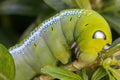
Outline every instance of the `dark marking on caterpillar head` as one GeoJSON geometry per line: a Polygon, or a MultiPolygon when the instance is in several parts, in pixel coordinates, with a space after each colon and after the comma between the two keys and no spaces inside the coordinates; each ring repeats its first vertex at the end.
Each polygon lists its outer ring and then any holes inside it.
{"type": "Polygon", "coordinates": [[[85,24],[85,26],[88,26],[88,24],[85,24]]]}
{"type": "Polygon", "coordinates": [[[72,21],[72,17],[71,16],[70,21],[72,21]]]}
{"type": "Polygon", "coordinates": [[[51,27],[52,32],[53,31],[53,27],[51,27]]]}

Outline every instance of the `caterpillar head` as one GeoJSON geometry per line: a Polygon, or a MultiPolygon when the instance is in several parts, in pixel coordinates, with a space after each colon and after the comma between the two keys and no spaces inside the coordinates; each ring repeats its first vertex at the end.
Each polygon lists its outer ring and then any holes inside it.
{"type": "Polygon", "coordinates": [[[97,13],[91,10],[85,10],[81,15],[76,24],[77,25],[75,30],[77,30],[74,32],[78,32],[74,34],[76,35],[74,35],[80,52],[80,55],[78,57],[78,61],[81,60],[86,62],[90,62],[95,60],[97,57],[99,52],[107,45],[112,43],[112,39],[111,32],[109,26],[102,16],[101,16],[97,13]],[[78,33],[80,34],[77,34],[78,33]]]}

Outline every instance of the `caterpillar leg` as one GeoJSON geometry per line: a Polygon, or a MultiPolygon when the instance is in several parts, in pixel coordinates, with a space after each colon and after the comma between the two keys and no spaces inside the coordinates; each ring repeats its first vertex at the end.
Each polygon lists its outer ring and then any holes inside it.
{"type": "Polygon", "coordinates": [[[41,75],[39,79],[40,80],[53,80],[50,76],[42,75],[41,75]]]}
{"type": "Polygon", "coordinates": [[[92,65],[97,63],[96,62],[96,61],[89,63],[84,62],[80,61],[79,62],[76,60],[71,63],[63,67],[66,69],[72,71],[74,71],[82,69],[83,67],[87,67],[92,65]]]}
{"type": "Polygon", "coordinates": [[[41,75],[37,77],[35,77],[31,80],[53,80],[53,78],[49,76],[45,75],[41,75]]]}
{"type": "Polygon", "coordinates": [[[85,63],[81,63],[75,60],[75,61],[63,67],[66,69],[70,71],[74,71],[79,70],[85,66],[86,64],[85,63]]]}

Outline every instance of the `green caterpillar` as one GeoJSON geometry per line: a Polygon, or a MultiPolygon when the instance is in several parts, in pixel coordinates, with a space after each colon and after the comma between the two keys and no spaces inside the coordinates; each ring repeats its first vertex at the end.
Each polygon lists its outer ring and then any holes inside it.
{"type": "Polygon", "coordinates": [[[30,80],[33,75],[35,75],[40,72],[40,68],[44,67],[46,65],[57,65],[58,60],[59,61],[63,64],[67,64],[71,56],[71,46],[73,46],[77,45],[77,49],[78,48],[76,56],[77,56],[78,62],[81,61],[86,62],[90,62],[94,61],[97,57],[99,52],[102,50],[105,45],[110,44],[111,44],[112,40],[111,33],[109,26],[102,16],[99,15],[99,14],[92,10],[78,9],[68,9],[70,10],[66,10],[62,11],[49,19],[40,24],[39,27],[34,30],[27,39],[26,39],[20,44],[15,47],[14,47],[9,50],[13,57],[15,62],[16,70],[16,80],[30,80]],[[81,52],[80,53],[80,54],[77,53],[81,52]]]}

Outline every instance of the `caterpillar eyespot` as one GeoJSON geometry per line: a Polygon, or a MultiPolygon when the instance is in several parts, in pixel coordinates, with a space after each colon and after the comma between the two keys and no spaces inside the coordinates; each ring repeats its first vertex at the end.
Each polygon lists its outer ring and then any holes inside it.
{"type": "Polygon", "coordinates": [[[93,39],[100,38],[104,39],[105,41],[106,39],[106,34],[105,36],[104,32],[100,31],[96,31],[93,36],[93,39]]]}
{"type": "Polygon", "coordinates": [[[109,26],[102,16],[99,15],[99,14],[92,10],[78,9],[70,9],[68,10],[64,10],[40,24],[29,36],[28,38],[24,40],[21,44],[17,45],[14,47],[9,49],[9,50],[13,57],[15,62],[16,70],[16,76],[15,80],[30,80],[31,77],[36,74],[40,72],[40,68],[44,67],[46,65],[57,65],[58,60],[59,61],[63,64],[67,64],[69,59],[70,59],[72,53],[71,50],[76,44],[78,49],[76,52],[77,53],[76,55],[78,59],[78,61],[81,60],[85,62],[90,62],[95,60],[98,54],[106,44],[111,44],[112,40],[111,33],[109,26]],[[96,33],[95,33],[94,37],[97,39],[93,39],[93,37],[94,32],[98,31],[99,29],[101,32],[96,33]],[[102,32],[105,34],[103,36],[101,33],[102,32]],[[106,36],[106,37],[104,40],[103,38],[106,36]],[[80,52],[82,53],[78,54],[80,50],[80,52]],[[100,37],[99,34],[99,33],[100,33],[100,37]]]}

